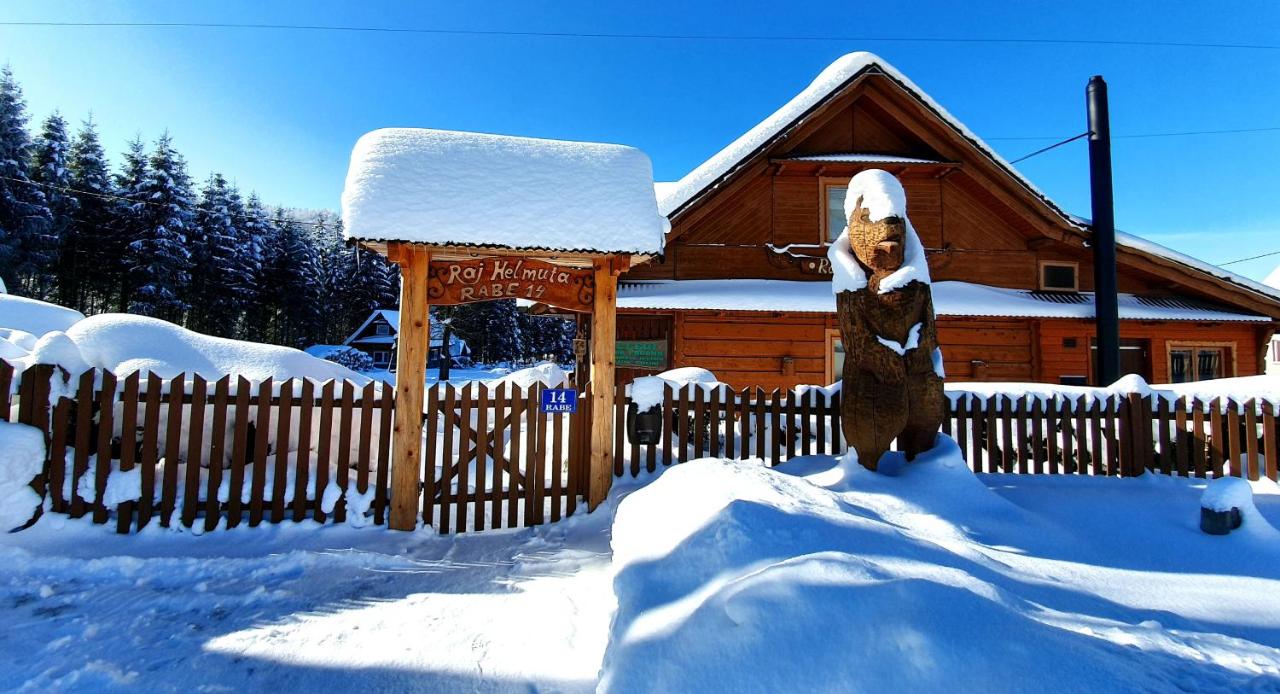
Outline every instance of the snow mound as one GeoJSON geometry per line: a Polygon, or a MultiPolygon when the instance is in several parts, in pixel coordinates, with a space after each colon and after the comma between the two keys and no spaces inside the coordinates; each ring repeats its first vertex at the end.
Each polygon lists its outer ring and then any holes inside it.
{"type": "Polygon", "coordinates": [[[1224,512],[1234,508],[1244,509],[1253,506],[1252,491],[1248,481],[1240,478],[1224,477],[1210,481],[1201,497],[1201,506],[1214,511],[1224,512]]]}
{"type": "Polygon", "coordinates": [[[295,349],[203,335],[159,319],[125,314],[100,314],[79,321],[65,332],[51,332],[40,338],[32,352],[21,360],[23,367],[38,363],[59,364],[75,375],[89,368],[103,368],[121,377],[135,372],[152,373],[167,379],[182,373],[198,374],[212,381],[228,374],[256,381],[271,378],[345,379],[360,384],[368,382],[369,378],[331,362],[315,358],[295,349]]]}
{"type": "Polygon", "coordinates": [[[661,253],[668,223],[657,211],[650,159],[638,149],[619,145],[539,139],[425,129],[397,128],[372,131],[360,138],[353,151],[342,199],[344,228],[347,238],[440,244],[650,254],[661,253]]]}
{"type": "MultiPolygon", "coordinates": [[[[918,235],[907,216],[905,191],[896,177],[882,170],[870,169],[855,175],[850,181],[845,202],[845,218],[849,217],[859,204],[869,209],[871,222],[875,222],[890,217],[899,217],[904,220],[905,232],[902,266],[879,282],[879,293],[885,293],[904,287],[912,281],[931,284],[926,256],[918,235]]],[[[832,267],[832,291],[837,294],[843,291],[859,291],[867,286],[866,273],[852,251],[847,227],[829,247],[828,258],[832,267]]]]}
{"type": "MultiPolygon", "coordinates": [[[[1233,635],[1205,632],[1202,623],[1166,611],[1131,606],[1167,589],[1184,605],[1210,602],[1185,583],[1185,572],[1138,574],[1111,568],[1136,559],[1130,556],[1098,557],[1089,537],[1015,504],[983,485],[965,466],[953,441],[941,436],[935,448],[908,465],[894,465],[896,476],[866,472],[850,457],[808,456],[771,470],[760,463],[704,459],[677,466],[620,502],[612,529],[618,603],[599,691],[1005,691],[1034,687],[1048,691],[1147,691],[1264,688],[1280,685],[1280,650],[1233,635]]],[[[1252,558],[1259,577],[1280,566],[1279,553],[1256,542],[1227,548],[1233,561],[1252,558]]],[[[1195,532],[1180,525],[1158,530],[1180,536],[1162,550],[1200,541],[1195,532]]],[[[1204,605],[1205,615],[1221,611],[1217,603],[1204,605]]]]}
{"type": "Polygon", "coordinates": [[[21,424],[0,421],[0,533],[24,525],[43,501],[30,485],[33,479],[42,472],[46,450],[43,434],[36,428],[21,424]]]}
{"type": "Polygon", "coordinates": [[[663,372],[654,376],[639,377],[627,386],[627,394],[636,404],[640,412],[663,403],[665,395],[665,386],[669,385],[676,390],[692,385],[702,389],[704,393],[709,394],[716,389],[731,388],[728,384],[719,381],[712,371],[700,367],[682,367],[663,372]]]}
{"type": "Polygon", "coordinates": [[[514,385],[526,389],[536,384],[540,384],[549,388],[555,388],[565,385],[568,381],[568,374],[557,364],[550,362],[545,362],[540,364],[515,371],[500,378],[483,382],[492,390],[504,383],[510,386],[514,385]]]}
{"type": "Polygon", "coordinates": [[[22,331],[37,336],[53,331],[65,331],[85,317],[79,311],[38,300],[0,293],[0,328],[22,331]]]}

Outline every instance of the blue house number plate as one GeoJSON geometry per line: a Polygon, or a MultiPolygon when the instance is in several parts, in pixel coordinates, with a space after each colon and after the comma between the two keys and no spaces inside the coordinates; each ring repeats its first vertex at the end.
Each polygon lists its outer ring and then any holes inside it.
{"type": "Polygon", "coordinates": [[[545,413],[576,413],[577,405],[577,389],[560,388],[558,389],[549,389],[542,391],[541,410],[545,413]]]}

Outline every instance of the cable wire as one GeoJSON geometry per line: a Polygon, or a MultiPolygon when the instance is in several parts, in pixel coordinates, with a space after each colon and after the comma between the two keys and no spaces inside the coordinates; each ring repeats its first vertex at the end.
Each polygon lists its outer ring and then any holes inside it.
{"type": "Polygon", "coordinates": [[[1074,141],[1090,135],[1089,131],[1077,135],[1060,141],[1019,158],[1011,161],[1010,164],[1015,164],[1051,150],[1074,141]]]}
{"type": "Polygon", "coordinates": [[[343,25],[323,25],[267,23],[209,22],[82,22],[60,21],[1,21],[0,26],[23,27],[101,28],[175,28],[230,29],[444,35],[600,39],[695,41],[759,41],[814,42],[854,41],[867,42],[971,44],[1056,45],[1226,49],[1241,50],[1280,50],[1280,44],[1070,39],[930,37],[858,35],[760,35],[587,32],[525,31],[343,25]]]}

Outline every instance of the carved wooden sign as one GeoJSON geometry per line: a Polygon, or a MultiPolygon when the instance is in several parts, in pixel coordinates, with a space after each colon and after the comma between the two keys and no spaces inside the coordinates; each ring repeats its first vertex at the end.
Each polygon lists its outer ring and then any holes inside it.
{"type": "Polygon", "coordinates": [[[594,295],[594,277],[591,269],[576,269],[521,257],[488,257],[471,260],[459,261],[432,261],[429,268],[428,297],[430,304],[450,305],[502,299],[523,299],[544,303],[573,311],[588,312],[592,310],[594,295]]]}

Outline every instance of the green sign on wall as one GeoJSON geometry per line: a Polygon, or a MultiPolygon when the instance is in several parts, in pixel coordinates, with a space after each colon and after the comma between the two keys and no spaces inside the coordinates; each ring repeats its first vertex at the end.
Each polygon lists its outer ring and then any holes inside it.
{"type": "Polygon", "coordinates": [[[665,370],[668,364],[667,355],[667,340],[648,340],[620,341],[616,342],[616,366],[622,368],[637,368],[659,370],[665,370]]]}

